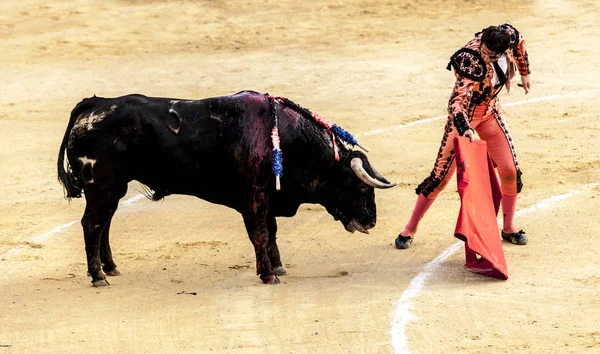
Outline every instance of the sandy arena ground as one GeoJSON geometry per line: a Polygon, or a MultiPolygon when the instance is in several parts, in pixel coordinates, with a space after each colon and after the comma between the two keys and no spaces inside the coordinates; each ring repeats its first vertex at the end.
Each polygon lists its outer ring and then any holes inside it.
{"type": "MultiPolygon", "coordinates": [[[[0,353],[58,352],[161,353],[229,352],[242,353],[387,353],[397,351],[433,353],[600,353],[600,185],[600,106],[599,5],[596,0],[408,1],[281,0],[245,1],[59,1],[23,0],[0,3],[0,216],[0,353]],[[288,274],[278,286],[263,286],[255,275],[253,250],[237,212],[190,197],[173,196],[158,204],[142,199],[121,207],[113,221],[111,236],[113,254],[123,276],[112,278],[110,288],[94,289],[87,276],[80,220],[85,200],[65,201],[56,177],[56,157],[72,107],[83,98],[95,95],[108,97],[132,93],[193,99],[230,94],[246,88],[288,97],[357,135],[444,114],[454,75],[444,69],[451,54],[487,25],[510,22],[525,35],[530,55],[533,90],[527,97],[514,81],[513,92],[500,94],[503,104],[538,98],[542,100],[504,107],[516,143],[525,185],[517,209],[532,208],[516,220],[528,233],[531,243],[524,247],[503,244],[511,278],[503,283],[464,271],[462,249],[440,264],[410,301],[412,322],[407,311],[395,312],[402,295],[425,266],[457,241],[452,235],[459,205],[455,183],[444,192],[426,216],[412,248],[400,252],[392,243],[408,218],[415,199],[414,188],[430,171],[441,140],[444,119],[364,136],[359,140],[372,149],[368,156],[380,172],[400,185],[388,191],[377,191],[378,223],[370,235],[349,234],[320,206],[304,205],[295,218],[279,219],[279,245],[288,274]],[[401,333],[391,334],[393,320],[407,322],[401,333]]],[[[127,198],[136,196],[142,188],[132,182],[127,198]]]]}

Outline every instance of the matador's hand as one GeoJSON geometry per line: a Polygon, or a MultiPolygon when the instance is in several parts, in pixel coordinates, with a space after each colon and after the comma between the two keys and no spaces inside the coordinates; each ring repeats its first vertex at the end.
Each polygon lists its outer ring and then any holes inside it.
{"type": "Polygon", "coordinates": [[[474,132],[472,128],[469,128],[464,134],[463,136],[469,138],[471,142],[474,141],[475,137],[474,136],[474,132]]]}
{"type": "Polygon", "coordinates": [[[522,76],[521,77],[521,84],[518,84],[518,86],[523,87],[524,91],[525,89],[525,94],[529,94],[528,93],[530,90],[531,86],[530,79],[529,75],[524,75],[522,76]]]}

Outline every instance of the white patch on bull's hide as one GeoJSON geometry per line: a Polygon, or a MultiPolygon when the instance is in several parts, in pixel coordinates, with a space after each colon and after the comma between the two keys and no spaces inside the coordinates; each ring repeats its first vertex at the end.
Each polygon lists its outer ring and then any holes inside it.
{"type": "Polygon", "coordinates": [[[72,131],[79,135],[86,131],[92,130],[95,124],[101,121],[109,115],[113,113],[118,106],[114,103],[109,109],[96,114],[96,111],[94,111],[88,115],[86,114],[82,114],[76,118],[76,122],[73,127],[72,131]]]}
{"type": "Polygon", "coordinates": [[[96,159],[91,159],[86,156],[82,156],[84,157],[80,157],[79,159],[84,165],[89,163],[93,169],[94,164],[96,163],[96,159]]]}
{"type": "Polygon", "coordinates": [[[84,136],[86,132],[92,130],[97,122],[101,121],[109,115],[113,113],[118,105],[114,104],[107,110],[103,111],[98,114],[94,111],[88,115],[89,114],[82,114],[77,117],[69,135],[68,148],[72,148],[74,139],[74,137],[79,137],[84,136]]]}
{"type": "MultiPolygon", "coordinates": [[[[84,157],[80,157],[78,160],[82,162],[83,166],[84,169],[87,164],[91,165],[90,166],[90,173],[93,175],[93,168],[97,160],[95,159],[88,158],[87,156],[82,156],[84,157]]],[[[90,180],[84,181],[87,185],[88,184],[94,183],[94,179],[93,177],[90,180]]]]}
{"type": "Polygon", "coordinates": [[[220,116],[214,115],[213,112],[209,112],[210,116],[210,118],[215,120],[221,123],[223,122],[223,121],[220,116]]]}
{"type": "MultiPolygon", "coordinates": [[[[172,108],[170,108],[169,111],[169,113],[175,115],[179,120],[179,127],[175,128],[174,128],[169,125],[168,125],[171,130],[176,134],[178,134],[180,130],[182,120],[178,113],[172,108]]],[[[174,104],[173,105],[179,101],[170,101],[174,104]]]]}

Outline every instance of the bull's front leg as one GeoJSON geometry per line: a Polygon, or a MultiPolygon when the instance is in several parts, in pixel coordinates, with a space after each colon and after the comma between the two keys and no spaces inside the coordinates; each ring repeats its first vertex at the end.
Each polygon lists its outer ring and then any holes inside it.
{"type": "Polygon", "coordinates": [[[270,261],[268,251],[268,241],[269,239],[267,227],[267,217],[255,214],[256,213],[248,213],[244,215],[244,222],[250,239],[255,249],[257,273],[265,284],[276,284],[281,283],[275,273],[270,261]]]}
{"type": "Polygon", "coordinates": [[[268,247],[269,239],[268,194],[265,186],[254,183],[247,189],[244,207],[242,213],[246,229],[249,237],[255,249],[257,273],[265,284],[277,284],[280,282],[275,273],[269,257],[268,247]]]}
{"type": "Polygon", "coordinates": [[[267,220],[268,238],[269,236],[268,245],[268,253],[270,261],[275,273],[275,275],[280,276],[285,275],[286,271],[282,264],[278,247],[276,241],[277,227],[276,218],[271,216],[267,220]]]}

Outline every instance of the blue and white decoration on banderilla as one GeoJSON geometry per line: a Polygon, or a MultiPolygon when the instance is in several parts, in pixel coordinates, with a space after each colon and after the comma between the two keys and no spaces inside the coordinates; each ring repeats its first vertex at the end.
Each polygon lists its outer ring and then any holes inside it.
{"type": "Polygon", "coordinates": [[[278,132],[278,127],[274,126],[271,133],[271,137],[273,146],[273,163],[272,170],[275,176],[276,180],[276,190],[280,190],[281,186],[280,185],[280,179],[282,175],[283,169],[282,163],[283,161],[282,154],[280,148],[280,138],[278,132]]]}

